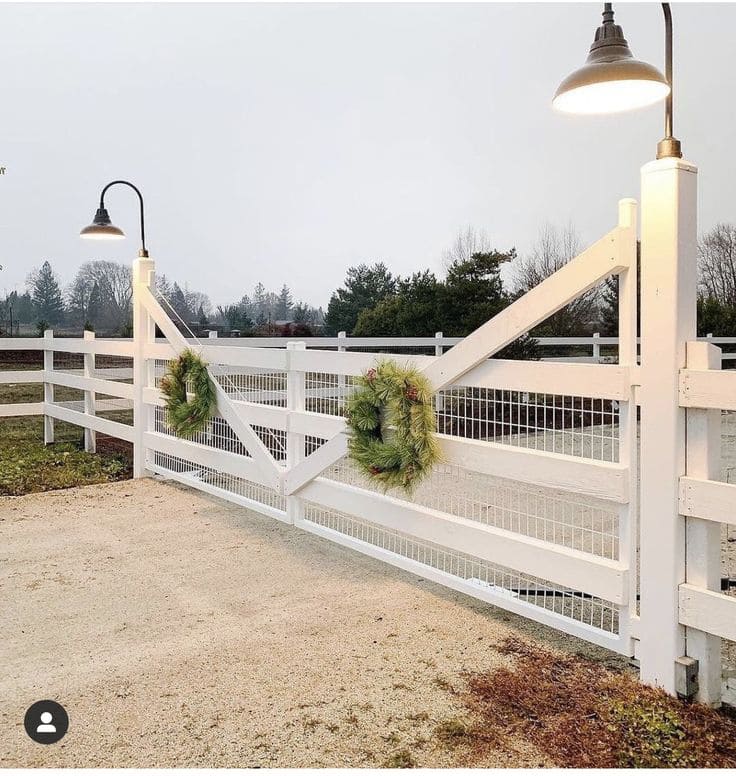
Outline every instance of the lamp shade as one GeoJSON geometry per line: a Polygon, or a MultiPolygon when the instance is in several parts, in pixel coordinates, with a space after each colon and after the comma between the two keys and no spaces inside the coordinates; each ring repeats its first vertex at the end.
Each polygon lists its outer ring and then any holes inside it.
{"type": "Polygon", "coordinates": [[[92,223],[80,231],[80,236],[85,239],[112,240],[122,239],[126,236],[123,231],[112,224],[108,213],[105,208],[98,208],[92,223]]]}
{"type": "Polygon", "coordinates": [[[553,106],[562,112],[588,114],[619,112],[646,106],[665,98],[670,92],[670,86],[665,77],[658,69],[647,63],[634,58],[624,37],[622,28],[614,23],[611,5],[606,3],[603,15],[603,23],[598,29],[585,64],[562,81],[553,100],[553,106]]]}

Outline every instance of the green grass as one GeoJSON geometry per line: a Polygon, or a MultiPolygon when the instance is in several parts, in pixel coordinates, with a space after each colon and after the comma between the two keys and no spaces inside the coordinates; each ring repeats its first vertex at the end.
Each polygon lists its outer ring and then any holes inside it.
{"type": "MultiPolygon", "coordinates": [[[[55,443],[47,446],[43,442],[43,418],[39,416],[0,418],[0,496],[20,495],[36,492],[117,481],[131,477],[130,455],[98,442],[99,454],[91,454],[84,451],[84,432],[80,427],[55,420],[55,443]]],[[[0,404],[43,401],[43,387],[39,384],[18,384],[14,385],[0,385],[0,404]]],[[[70,401],[80,399],[82,392],[57,386],[55,393],[56,401],[70,401]]],[[[122,411],[103,415],[111,419],[125,421],[129,412],[122,411]]]]}
{"type": "Polygon", "coordinates": [[[38,416],[15,418],[0,419],[0,496],[12,496],[78,486],[111,482],[129,478],[131,474],[131,463],[128,456],[118,451],[103,452],[92,454],[84,451],[83,430],[79,427],[55,421],[55,443],[45,446],[43,442],[43,418],[38,416]]]}

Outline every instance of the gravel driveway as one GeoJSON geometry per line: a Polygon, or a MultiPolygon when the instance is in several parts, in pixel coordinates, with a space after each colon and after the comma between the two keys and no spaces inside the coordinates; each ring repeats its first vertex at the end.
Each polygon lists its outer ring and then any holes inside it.
{"type": "MultiPolygon", "coordinates": [[[[492,647],[513,634],[551,646],[602,655],[607,653],[275,521],[171,483],[148,479],[0,500],[0,662],[0,764],[4,766],[203,766],[381,766],[406,750],[421,767],[462,765],[462,752],[444,745],[434,733],[436,726],[463,713],[464,671],[489,670],[507,660],[492,647]],[[59,700],[69,712],[70,729],[63,741],[46,747],[32,742],[23,731],[23,714],[33,701],[47,698],[59,700]]],[[[545,757],[522,741],[508,741],[482,764],[499,767],[545,765],[545,757]]]]}

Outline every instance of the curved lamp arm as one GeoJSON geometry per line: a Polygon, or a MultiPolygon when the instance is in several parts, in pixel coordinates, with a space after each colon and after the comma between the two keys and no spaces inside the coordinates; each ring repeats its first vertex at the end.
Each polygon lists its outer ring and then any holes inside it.
{"type": "Polygon", "coordinates": [[[124,180],[116,180],[107,184],[102,190],[100,197],[100,209],[104,209],[104,197],[109,188],[118,184],[122,184],[127,186],[134,190],[139,199],[140,213],[141,248],[138,255],[143,258],[148,258],[148,252],[146,248],[145,238],[144,204],[142,195],[139,189],[133,184],[124,180]]]}
{"type": "Polygon", "coordinates": [[[681,144],[673,135],[673,30],[671,9],[669,3],[662,3],[665,27],[665,77],[670,87],[670,91],[666,98],[665,105],[665,136],[657,145],[657,158],[682,157],[681,144]]]}

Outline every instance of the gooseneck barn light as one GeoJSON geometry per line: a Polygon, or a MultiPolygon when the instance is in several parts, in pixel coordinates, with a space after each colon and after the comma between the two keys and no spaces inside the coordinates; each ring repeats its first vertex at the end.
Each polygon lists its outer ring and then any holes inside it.
{"type": "Polygon", "coordinates": [[[553,106],[562,112],[584,114],[612,113],[643,107],[665,98],[665,138],[658,144],[657,158],[682,156],[680,142],[673,137],[672,74],[672,19],[669,3],[662,3],[665,25],[665,75],[652,65],[634,58],[620,26],[614,23],[612,3],[604,3],[603,22],[597,30],[585,64],[562,81],[553,100],[553,106]]]}
{"type": "Polygon", "coordinates": [[[103,189],[100,196],[100,202],[92,223],[80,231],[80,236],[85,239],[108,240],[123,239],[125,235],[122,229],[112,224],[107,210],[104,204],[104,197],[109,188],[117,184],[123,184],[134,190],[138,197],[140,208],[140,219],[141,247],[138,255],[142,258],[148,257],[145,241],[144,203],[140,190],[130,182],[123,180],[109,182],[103,189]]]}

